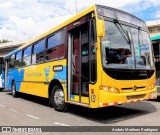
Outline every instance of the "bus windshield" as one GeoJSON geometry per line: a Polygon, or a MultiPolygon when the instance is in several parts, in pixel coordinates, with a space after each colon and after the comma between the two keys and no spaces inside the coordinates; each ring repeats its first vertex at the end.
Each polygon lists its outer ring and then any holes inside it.
{"type": "Polygon", "coordinates": [[[105,36],[102,40],[102,53],[103,65],[105,68],[109,68],[134,69],[152,69],[154,68],[152,51],[151,46],[149,35],[147,32],[140,30],[142,29],[135,28],[121,24],[119,24],[120,26],[119,28],[116,23],[107,21],[105,21],[105,28],[106,32],[105,36]]]}

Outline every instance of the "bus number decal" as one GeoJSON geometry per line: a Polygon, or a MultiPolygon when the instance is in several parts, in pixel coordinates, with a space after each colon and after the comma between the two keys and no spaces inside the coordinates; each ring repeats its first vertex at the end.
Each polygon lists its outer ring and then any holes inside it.
{"type": "Polygon", "coordinates": [[[92,94],[91,97],[91,101],[94,102],[96,101],[96,95],[92,94]]]}

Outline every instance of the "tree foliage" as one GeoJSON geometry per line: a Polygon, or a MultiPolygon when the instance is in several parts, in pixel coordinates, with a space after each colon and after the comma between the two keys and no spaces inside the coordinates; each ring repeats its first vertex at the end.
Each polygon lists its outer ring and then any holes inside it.
{"type": "Polygon", "coordinates": [[[10,41],[6,39],[2,39],[1,41],[0,39],[0,43],[5,43],[10,42],[10,41]]]}

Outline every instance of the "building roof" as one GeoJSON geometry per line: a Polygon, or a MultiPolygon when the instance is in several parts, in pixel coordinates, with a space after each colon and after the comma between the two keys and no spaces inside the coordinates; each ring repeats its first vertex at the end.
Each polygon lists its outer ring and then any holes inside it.
{"type": "Polygon", "coordinates": [[[3,49],[11,48],[16,47],[18,47],[24,44],[26,42],[24,41],[12,41],[14,42],[1,43],[0,44],[0,50],[3,49]]]}
{"type": "Polygon", "coordinates": [[[148,27],[160,26],[160,20],[156,20],[152,21],[147,21],[146,24],[148,27]]]}

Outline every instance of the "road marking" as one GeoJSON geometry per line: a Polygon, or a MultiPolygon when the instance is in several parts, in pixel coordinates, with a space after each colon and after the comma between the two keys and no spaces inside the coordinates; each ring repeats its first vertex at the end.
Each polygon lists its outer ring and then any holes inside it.
{"type": "Polygon", "coordinates": [[[39,118],[28,114],[27,116],[35,119],[39,119],[39,118]]]}
{"type": "Polygon", "coordinates": [[[16,110],[10,109],[9,108],[10,111],[17,112],[16,110]]]}
{"type": "Polygon", "coordinates": [[[64,123],[54,122],[54,124],[62,126],[68,126],[70,125],[62,124],[64,123]]]}
{"type": "Polygon", "coordinates": [[[0,107],[4,107],[5,106],[0,104],[0,107]]]}

